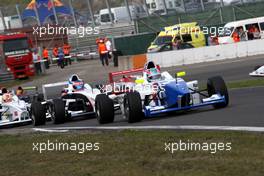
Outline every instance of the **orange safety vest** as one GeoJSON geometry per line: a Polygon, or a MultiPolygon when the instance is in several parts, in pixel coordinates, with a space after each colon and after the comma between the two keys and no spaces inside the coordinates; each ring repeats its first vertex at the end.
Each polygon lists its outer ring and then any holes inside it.
{"type": "Polygon", "coordinates": [[[45,49],[43,51],[43,58],[48,58],[49,56],[48,51],[49,50],[45,49]]]}
{"type": "Polygon", "coordinates": [[[54,48],[53,49],[53,54],[55,57],[58,56],[58,48],[56,47],[54,48]]]}
{"type": "Polygon", "coordinates": [[[105,43],[99,43],[98,46],[98,50],[99,54],[106,54],[108,51],[106,47],[105,43]]]}
{"type": "Polygon", "coordinates": [[[63,47],[63,50],[65,55],[69,55],[70,53],[70,47],[71,49],[70,45],[65,44],[63,47]]]}

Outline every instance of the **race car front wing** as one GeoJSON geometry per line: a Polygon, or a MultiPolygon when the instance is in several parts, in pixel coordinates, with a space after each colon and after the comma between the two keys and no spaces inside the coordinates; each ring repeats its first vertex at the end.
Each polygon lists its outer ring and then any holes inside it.
{"type": "Polygon", "coordinates": [[[179,107],[175,107],[169,108],[165,106],[146,106],[144,107],[144,111],[145,117],[151,117],[165,113],[171,112],[178,111],[186,110],[199,108],[202,107],[226,102],[226,100],[224,96],[221,96],[216,94],[208,98],[202,100],[202,103],[197,104],[188,106],[179,107]]]}

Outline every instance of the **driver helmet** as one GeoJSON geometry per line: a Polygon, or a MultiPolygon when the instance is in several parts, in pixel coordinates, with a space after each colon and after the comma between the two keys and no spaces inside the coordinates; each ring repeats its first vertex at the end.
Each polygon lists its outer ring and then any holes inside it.
{"type": "Polygon", "coordinates": [[[150,68],[147,72],[147,77],[148,81],[150,81],[157,80],[161,78],[161,75],[160,70],[159,70],[156,68],[150,68]]]}
{"type": "Polygon", "coordinates": [[[8,91],[6,88],[2,88],[1,93],[1,94],[5,94],[9,92],[8,91]]]}
{"type": "Polygon", "coordinates": [[[74,75],[70,78],[69,83],[70,84],[71,84],[75,90],[80,90],[84,89],[84,82],[80,79],[79,78],[77,75],[74,75]]]}
{"type": "Polygon", "coordinates": [[[19,96],[23,95],[24,93],[24,92],[23,88],[19,86],[16,91],[16,95],[19,96]]]}

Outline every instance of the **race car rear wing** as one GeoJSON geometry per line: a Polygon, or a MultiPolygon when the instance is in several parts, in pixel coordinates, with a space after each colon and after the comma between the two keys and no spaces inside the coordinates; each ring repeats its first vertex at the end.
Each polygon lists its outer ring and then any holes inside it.
{"type": "Polygon", "coordinates": [[[62,88],[63,87],[64,87],[69,83],[67,82],[56,82],[58,83],[54,83],[42,85],[42,90],[44,97],[45,100],[47,100],[49,96],[59,96],[61,94],[62,88]],[[53,95],[48,95],[47,89],[50,88],[55,88],[58,87],[58,91],[56,88],[56,91],[51,93],[53,95]]]}
{"type": "Polygon", "coordinates": [[[114,77],[125,75],[131,75],[131,74],[143,72],[144,69],[142,68],[137,68],[139,69],[134,69],[121,71],[113,72],[109,73],[109,81],[110,83],[114,83],[114,77]]]}

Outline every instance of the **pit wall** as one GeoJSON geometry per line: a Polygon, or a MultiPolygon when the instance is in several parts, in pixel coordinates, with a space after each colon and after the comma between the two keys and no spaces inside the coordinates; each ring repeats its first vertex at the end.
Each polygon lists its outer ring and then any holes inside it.
{"type": "Polygon", "coordinates": [[[264,39],[260,39],[262,40],[255,40],[223,45],[212,46],[197,48],[181,50],[170,51],[166,52],[154,53],[150,53],[146,56],[148,61],[151,60],[158,64],[162,67],[167,67],[184,65],[191,64],[207,62],[214,61],[229,59],[233,59],[238,58],[251,56],[264,54],[264,39]]]}

